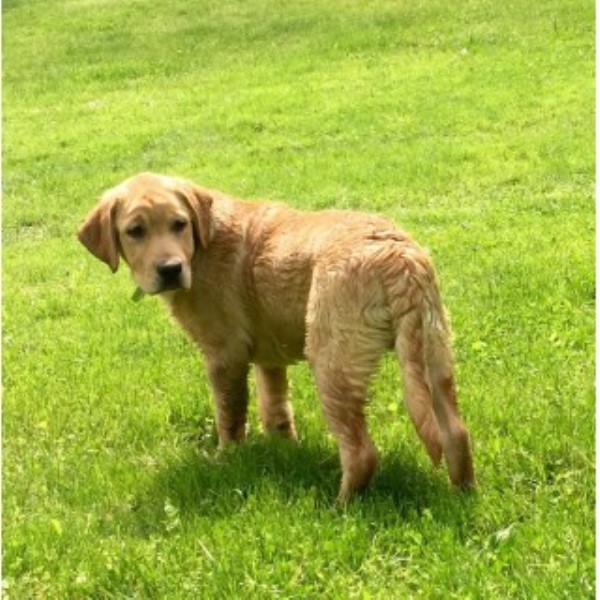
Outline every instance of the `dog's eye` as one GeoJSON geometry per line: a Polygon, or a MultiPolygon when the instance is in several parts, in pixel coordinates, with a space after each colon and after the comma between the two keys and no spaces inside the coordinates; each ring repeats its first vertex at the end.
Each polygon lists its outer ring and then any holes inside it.
{"type": "Polygon", "coordinates": [[[140,239],[144,237],[145,233],[145,232],[144,228],[140,225],[134,225],[126,230],[127,235],[134,239],[140,239]]]}
{"type": "Polygon", "coordinates": [[[182,219],[177,219],[179,220],[174,221],[172,225],[172,231],[176,233],[180,233],[181,232],[185,229],[187,225],[187,221],[186,221],[182,219]]]}

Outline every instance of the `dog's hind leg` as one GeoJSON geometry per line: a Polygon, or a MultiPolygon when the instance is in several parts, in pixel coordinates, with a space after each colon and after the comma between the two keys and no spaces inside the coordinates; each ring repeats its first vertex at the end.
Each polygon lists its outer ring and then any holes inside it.
{"type": "MultiPolygon", "coordinates": [[[[313,362],[313,369],[327,423],[338,444],[342,471],[342,479],[338,499],[344,503],[354,494],[366,488],[377,466],[377,454],[368,434],[365,415],[367,378],[350,374],[342,365],[329,362],[322,354],[318,362],[313,362]]],[[[343,362],[349,357],[338,356],[343,362]]]]}
{"type": "Polygon", "coordinates": [[[384,291],[379,282],[378,273],[362,260],[350,260],[340,264],[328,264],[326,268],[316,272],[309,300],[307,319],[306,355],[311,365],[327,422],[330,430],[338,442],[342,472],[339,500],[345,502],[355,493],[366,488],[376,468],[377,454],[368,434],[365,413],[368,386],[380,357],[390,345],[390,324],[384,291]]]}
{"type": "Polygon", "coordinates": [[[277,433],[292,439],[296,439],[296,433],[292,408],[288,398],[288,385],[285,367],[268,367],[256,365],[255,369],[258,392],[258,401],[259,413],[264,429],[270,433],[277,433]]]}
{"type": "Polygon", "coordinates": [[[365,411],[369,381],[376,368],[378,359],[386,347],[382,339],[356,324],[356,328],[350,327],[346,337],[338,331],[327,328],[310,331],[307,340],[307,355],[312,367],[327,423],[338,444],[342,471],[342,478],[338,499],[344,503],[354,494],[366,488],[376,468],[377,462],[377,454],[368,434],[365,411]]]}

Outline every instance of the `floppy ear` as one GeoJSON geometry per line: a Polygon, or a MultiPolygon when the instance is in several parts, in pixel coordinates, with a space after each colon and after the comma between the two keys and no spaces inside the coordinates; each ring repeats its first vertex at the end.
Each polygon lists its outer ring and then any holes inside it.
{"type": "Polygon", "coordinates": [[[212,210],[213,198],[209,191],[198,186],[189,181],[181,180],[174,180],[175,191],[179,196],[187,205],[190,210],[193,219],[194,227],[203,248],[206,249],[212,237],[212,231],[213,227],[212,218],[212,210]]]}
{"type": "Polygon", "coordinates": [[[93,255],[108,265],[113,273],[117,271],[119,263],[119,258],[117,232],[114,221],[117,199],[114,193],[108,192],[88,215],[78,232],[78,239],[93,255]]]}

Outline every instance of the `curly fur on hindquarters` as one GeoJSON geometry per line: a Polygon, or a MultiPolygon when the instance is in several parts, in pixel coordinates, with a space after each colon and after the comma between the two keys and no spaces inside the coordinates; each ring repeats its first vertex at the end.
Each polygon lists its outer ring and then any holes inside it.
{"type": "Polygon", "coordinates": [[[427,252],[385,218],[349,211],[302,212],[280,204],[235,200],[182,179],[145,173],[134,177],[107,192],[80,229],[79,238],[92,253],[116,271],[121,257],[129,265],[136,283],[145,293],[162,295],[175,318],[198,345],[205,357],[214,395],[220,445],[244,439],[248,399],[247,379],[250,363],[256,366],[260,416],[265,429],[294,438],[296,434],[288,393],[286,366],[305,357],[310,362],[330,430],[338,441],[343,475],[339,498],[344,500],[368,485],[378,458],[368,435],[364,412],[367,388],[382,353],[394,349],[403,369],[406,405],[417,432],[435,465],[445,456],[452,484],[468,488],[475,484],[468,433],[458,413],[448,319],[441,300],[433,266],[427,252]]]}

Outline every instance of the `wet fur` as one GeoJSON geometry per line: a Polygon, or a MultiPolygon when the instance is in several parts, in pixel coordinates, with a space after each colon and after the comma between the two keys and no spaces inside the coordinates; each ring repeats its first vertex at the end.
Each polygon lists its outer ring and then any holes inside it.
{"type": "Polygon", "coordinates": [[[452,484],[471,488],[475,483],[468,433],[458,413],[449,327],[430,258],[422,248],[385,218],[349,211],[300,212],[282,204],[239,201],[198,186],[190,181],[145,173],[135,176],[107,192],[82,225],[78,235],[84,245],[115,272],[122,257],[129,265],[136,282],[145,292],[161,294],[176,320],[203,351],[214,394],[219,443],[240,442],[245,436],[248,399],[247,377],[251,363],[256,368],[260,416],[265,429],[295,438],[296,434],[286,379],[286,366],[306,358],[311,366],[329,428],[338,442],[343,475],[339,495],[342,501],[366,487],[376,467],[377,455],[368,435],[364,412],[368,385],[383,352],[394,350],[403,369],[406,404],[415,428],[434,464],[445,456],[452,484]],[[184,263],[180,289],[161,291],[156,275],[157,263],[174,258],[184,263]],[[140,247],[128,237],[128,218],[141,212],[148,225],[147,238],[140,247]],[[183,211],[189,219],[189,229],[177,237],[167,224],[183,211]]]}

